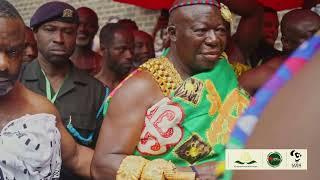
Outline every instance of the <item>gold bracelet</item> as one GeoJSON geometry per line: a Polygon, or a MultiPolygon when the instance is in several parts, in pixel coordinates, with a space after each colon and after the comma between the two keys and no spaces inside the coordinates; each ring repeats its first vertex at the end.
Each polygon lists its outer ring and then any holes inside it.
{"type": "Polygon", "coordinates": [[[166,179],[171,180],[194,180],[195,178],[195,173],[193,172],[178,172],[175,166],[172,162],[161,159],[157,159],[152,161],[151,161],[146,164],[143,170],[141,177],[142,180],[162,180],[166,179]]]}
{"type": "Polygon", "coordinates": [[[124,158],[121,164],[119,170],[118,168],[116,179],[119,180],[139,180],[144,167],[150,161],[143,158],[144,157],[136,156],[126,156],[128,157],[124,158]]]}

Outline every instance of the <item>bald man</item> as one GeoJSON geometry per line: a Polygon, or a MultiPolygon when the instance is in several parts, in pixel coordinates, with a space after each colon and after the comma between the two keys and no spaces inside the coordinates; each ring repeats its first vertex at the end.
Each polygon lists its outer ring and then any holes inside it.
{"type": "Polygon", "coordinates": [[[149,59],[154,58],[155,56],[155,51],[154,47],[153,40],[152,36],[145,32],[140,30],[138,31],[133,31],[134,39],[134,58],[133,65],[136,69],[138,67],[149,59]]]}
{"type": "Polygon", "coordinates": [[[34,37],[33,31],[28,27],[26,25],[25,30],[25,46],[23,54],[23,62],[30,62],[37,58],[38,54],[37,42],[36,41],[34,37]]]}
{"type": "Polygon", "coordinates": [[[98,17],[96,13],[91,9],[87,7],[81,7],[77,9],[77,10],[79,18],[79,25],[77,30],[76,47],[74,52],[72,56],[71,55],[71,60],[76,67],[83,70],[87,71],[90,75],[94,75],[98,73],[100,71],[102,64],[102,56],[92,50],[92,46],[93,40],[99,28],[98,21],[98,17]]]}
{"type": "Polygon", "coordinates": [[[220,156],[223,152],[224,148],[236,119],[248,104],[248,97],[239,89],[236,76],[231,66],[223,54],[226,45],[227,31],[223,20],[230,21],[227,9],[220,9],[221,5],[218,1],[210,1],[194,0],[190,1],[176,0],[170,11],[168,31],[170,38],[170,50],[167,56],[149,60],[126,78],[112,93],[106,104],[105,116],[96,148],[91,171],[94,179],[159,179],[195,179],[195,174],[203,179],[215,179],[214,170],[215,162],[222,160],[220,156]]]}
{"type": "Polygon", "coordinates": [[[315,13],[309,10],[301,9],[297,9],[291,11],[284,15],[281,24],[281,28],[282,36],[281,40],[283,45],[283,56],[278,56],[270,60],[266,63],[256,68],[246,72],[239,78],[240,85],[245,89],[251,94],[254,94],[274,73],[288,56],[300,45],[314,34],[320,29],[320,17],[315,13]]]}

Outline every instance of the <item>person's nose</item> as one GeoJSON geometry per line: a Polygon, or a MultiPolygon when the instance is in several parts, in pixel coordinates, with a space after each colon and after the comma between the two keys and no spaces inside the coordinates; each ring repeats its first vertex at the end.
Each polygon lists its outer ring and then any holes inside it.
{"type": "Polygon", "coordinates": [[[149,50],[148,49],[147,45],[145,44],[144,44],[141,49],[141,51],[143,54],[147,54],[149,50]]]}
{"type": "Polygon", "coordinates": [[[64,43],[64,37],[63,32],[58,31],[58,33],[57,31],[54,35],[54,39],[53,40],[55,43],[62,44],[64,43]]]}
{"type": "Polygon", "coordinates": [[[129,49],[127,49],[124,54],[124,58],[128,60],[132,60],[133,58],[133,52],[129,49]]]}
{"type": "Polygon", "coordinates": [[[0,52],[0,70],[1,72],[8,71],[9,66],[9,62],[5,54],[6,53],[0,52]]]}
{"type": "Polygon", "coordinates": [[[207,38],[206,36],[205,43],[209,46],[216,46],[217,44],[218,38],[215,31],[213,30],[209,30],[207,33],[207,38]]]}
{"type": "Polygon", "coordinates": [[[85,30],[85,26],[82,22],[81,24],[79,24],[78,28],[78,32],[84,32],[85,30]]]}

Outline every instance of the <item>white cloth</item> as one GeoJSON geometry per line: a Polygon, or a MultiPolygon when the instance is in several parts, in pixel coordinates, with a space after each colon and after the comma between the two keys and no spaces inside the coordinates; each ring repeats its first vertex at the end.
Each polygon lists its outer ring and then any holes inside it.
{"type": "Polygon", "coordinates": [[[59,179],[60,173],[61,163],[60,140],[61,137],[59,131],[56,127],[56,116],[49,114],[38,114],[34,115],[26,115],[10,122],[1,130],[0,135],[0,180],[52,180],[59,179]]]}

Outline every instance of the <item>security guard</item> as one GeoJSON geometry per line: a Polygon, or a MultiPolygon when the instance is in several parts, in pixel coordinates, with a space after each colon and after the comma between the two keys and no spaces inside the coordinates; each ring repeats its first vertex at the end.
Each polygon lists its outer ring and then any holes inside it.
{"type": "MultiPolygon", "coordinates": [[[[46,3],[37,9],[30,21],[30,26],[33,30],[37,41],[39,54],[36,61],[28,64],[23,68],[21,75],[21,82],[29,89],[48,98],[57,108],[67,129],[77,142],[90,147],[94,147],[97,134],[101,124],[102,116],[97,116],[98,111],[105,97],[105,90],[102,84],[95,79],[91,77],[85,72],[78,69],[73,66],[69,58],[72,54],[75,48],[76,42],[76,35],[78,24],[78,16],[74,7],[66,3],[55,1],[46,3]]],[[[65,176],[65,171],[61,175],[62,179],[81,179],[76,177],[65,176]]]]}

